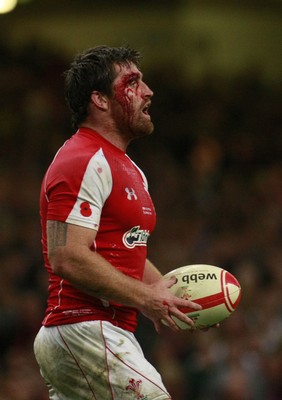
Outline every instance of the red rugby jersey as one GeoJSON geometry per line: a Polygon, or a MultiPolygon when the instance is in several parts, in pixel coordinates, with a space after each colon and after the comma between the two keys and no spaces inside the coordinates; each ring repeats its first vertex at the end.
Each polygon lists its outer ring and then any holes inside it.
{"type": "Polygon", "coordinates": [[[125,153],[100,136],[97,132],[87,128],[80,128],[58,151],[43,180],[40,199],[40,209],[42,228],[42,243],[45,265],[49,274],[49,290],[48,304],[43,324],[47,326],[65,324],[98,319],[106,320],[129,331],[135,331],[137,310],[112,302],[90,296],[75,288],[66,280],[53,273],[48,260],[47,253],[46,220],[56,220],[97,230],[97,234],[92,250],[98,252],[116,268],[128,275],[140,280],[142,279],[147,252],[147,240],[155,225],[156,219],[154,207],[148,191],[146,178],[142,172],[125,153]]]}

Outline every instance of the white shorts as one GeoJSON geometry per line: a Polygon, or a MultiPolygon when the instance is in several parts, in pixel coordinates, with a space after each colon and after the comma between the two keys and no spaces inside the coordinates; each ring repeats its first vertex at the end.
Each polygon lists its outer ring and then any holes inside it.
{"type": "Polygon", "coordinates": [[[34,343],[35,354],[42,375],[49,389],[50,400],[136,400],[166,400],[171,399],[162,382],[160,375],[152,365],[146,360],[138,342],[133,334],[104,321],[91,321],[76,324],[64,325],[53,327],[42,327],[37,336],[34,343]]]}

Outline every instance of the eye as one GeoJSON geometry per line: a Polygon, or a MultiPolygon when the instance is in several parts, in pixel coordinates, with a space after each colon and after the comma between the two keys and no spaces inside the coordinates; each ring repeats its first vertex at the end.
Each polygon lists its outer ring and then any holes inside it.
{"type": "Polygon", "coordinates": [[[128,86],[131,87],[135,87],[137,84],[137,78],[133,77],[135,78],[131,78],[128,82],[128,86]]]}
{"type": "Polygon", "coordinates": [[[127,87],[132,88],[136,88],[138,86],[140,78],[140,75],[136,73],[133,73],[128,76],[127,77],[127,87]]]}

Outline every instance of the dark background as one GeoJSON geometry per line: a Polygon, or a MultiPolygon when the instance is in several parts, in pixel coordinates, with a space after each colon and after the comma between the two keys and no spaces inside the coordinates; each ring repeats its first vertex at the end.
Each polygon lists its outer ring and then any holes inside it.
{"type": "Polygon", "coordinates": [[[46,301],[47,282],[41,256],[38,204],[40,185],[45,170],[60,145],[73,133],[68,112],[64,102],[62,74],[77,51],[100,44],[119,45],[127,44],[142,51],[144,78],[155,93],[151,113],[155,126],[155,134],[131,144],[128,153],[146,173],[158,216],[157,228],[149,241],[149,257],[164,273],[179,266],[196,263],[216,264],[233,272],[242,285],[242,301],[238,309],[220,328],[206,332],[173,334],[165,327],[162,335],[156,335],[150,322],[141,317],[137,335],[148,358],[156,365],[175,400],[281,400],[282,342],[281,292],[282,288],[282,195],[281,80],[282,76],[281,37],[282,2],[277,0],[253,1],[125,1],[28,0],[20,2],[12,13],[0,15],[0,224],[0,400],[47,400],[46,390],[33,357],[32,344],[41,323],[46,301]]]}

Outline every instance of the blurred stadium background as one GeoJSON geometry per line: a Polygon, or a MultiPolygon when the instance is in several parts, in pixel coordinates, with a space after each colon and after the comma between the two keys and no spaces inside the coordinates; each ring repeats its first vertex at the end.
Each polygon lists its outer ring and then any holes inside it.
{"type": "Polygon", "coordinates": [[[216,264],[229,270],[241,281],[243,292],[242,302],[235,314],[218,329],[207,333],[181,334],[176,335],[165,329],[162,335],[155,334],[150,322],[141,317],[137,335],[149,359],[158,367],[174,400],[281,400],[282,396],[282,246],[282,120],[281,115],[282,95],[282,0],[276,0],[181,0],[124,1],[72,0],[20,0],[12,12],[0,14],[0,155],[0,377],[0,400],[47,400],[47,392],[33,357],[32,346],[34,337],[40,325],[46,300],[47,282],[41,256],[38,199],[42,175],[57,149],[72,133],[69,115],[64,102],[62,73],[76,52],[99,44],[120,45],[128,44],[141,50],[144,56],[143,69],[146,80],[155,93],[151,112],[155,125],[155,135],[132,144],[128,152],[146,173],[158,215],[157,229],[149,242],[149,256],[164,273],[183,264],[202,263],[216,264]]]}

